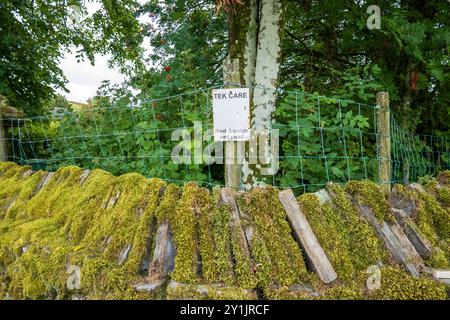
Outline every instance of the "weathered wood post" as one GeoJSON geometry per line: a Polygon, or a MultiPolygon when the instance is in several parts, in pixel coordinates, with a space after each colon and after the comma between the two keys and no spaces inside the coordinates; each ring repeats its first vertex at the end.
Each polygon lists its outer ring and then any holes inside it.
{"type": "MultiPolygon", "coordinates": [[[[232,141],[225,141],[225,158],[224,167],[225,183],[226,187],[239,188],[240,184],[240,173],[241,171],[240,166],[237,162],[238,146],[238,142],[232,141]]],[[[240,85],[239,59],[230,59],[228,58],[224,60],[223,71],[223,79],[224,83],[230,87],[234,84],[235,85],[240,85]]]]}
{"type": "Polygon", "coordinates": [[[23,111],[9,106],[0,104],[0,161],[8,161],[7,142],[7,127],[11,127],[17,120],[17,126],[22,126],[24,121],[19,121],[19,119],[23,119],[25,115],[23,111]]]}
{"type": "Polygon", "coordinates": [[[403,175],[403,183],[404,185],[408,185],[410,181],[409,180],[409,173],[410,171],[409,160],[407,159],[404,160],[403,175]]]}
{"type": "Polygon", "coordinates": [[[382,189],[385,194],[388,194],[390,192],[391,174],[391,151],[390,128],[390,119],[389,100],[389,96],[388,92],[380,92],[376,94],[376,98],[378,109],[377,115],[378,127],[379,164],[379,180],[382,189]]]}
{"type": "Polygon", "coordinates": [[[2,111],[0,108],[0,161],[7,161],[7,154],[6,137],[7,139],[6,133],[5,126],[4,128],[3,121],[2,111]]]}

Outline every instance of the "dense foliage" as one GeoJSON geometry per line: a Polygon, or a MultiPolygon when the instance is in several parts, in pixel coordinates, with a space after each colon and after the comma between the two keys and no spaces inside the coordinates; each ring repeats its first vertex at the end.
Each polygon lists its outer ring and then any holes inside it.
{"type": "MultiPolygon", "coordinates": [[[[307,185],[322,187],[325,181],[344,181],[363,178],[374,179],[377,174],[376,122],[372,110],[359,104],[375,105],[375,93],[382,90],[389,91],[392,112],[404,132],[395,134],[399,143],[393,145],[394,157],[415,166],[424,165],[426,170],[413,169],[412,179],[425,174],[432,165],[423,153],[433,151],[419,140],[411,140],[409,132],[448,136],[450,129],[448,48],[450,39],[448,2],[444,0],[422,1],[325,1],[300,0],[287,2],[283,20],[280,86],[283,90],[310,92],[300,97],[284,92],[279,95],[275,117],[280,133],[280,171],[275,178],[278,185],[303,188],[307,185]],[[366,9],[369,4],[377,4],[381,9],[381,29],[368,30],[366,9]]],[[[85,19],[80,29],[73,30],[62,24],[67,11],[64,7],[39,4],[34,12],[32,6],[8,4],[2,15],[19,23],[14,12],[35,19],[26,28],[35,28],[43,52],[28,60],[15,55],[15,59],[46,65],[53,73],[41,72],[37,75],[55,74],[54,79],[63,80],[56,62],[65,47],[77,45],[80,56],[92,59],[95,52],[113,52],[113,61],[130,75],[124,85],[112,86],[106,81],[99,89],[93,105],[98,111],[77,113],[56,124],[44,119],[44,126],[60,127],[50,148],[51,131],[35,146],[42,149],[31,151],[31,144],[24,147],[25,158],[51,158],[54,164],[75,164],[87,167],[101,167],[116,173],[133,170],[149,176],[158,176],[173,180],[193,179],[212,183],[223,180],[221,167],[193,165],[181,167],[168,160],[174,144],[170,139],[170,129],[192,126],[194,120],[202,120],[205,127],[211,121],[208,102],[203,93],[195,97],[164,99],[181,93],[211,86],[222,82],[222,63],[228,52],[227,12],[217,9],[214,1],[170,0],[162,2],[149,1],[139,6],[135,1],[122,1],[113,7],[105,0],[101,9],[85,19]],[[48,27],[42,23],[51,24],[55,37],[43,38],[48,27]],[[142,55],[143,42],[149,42],[152,48],[150,54],[142,55]],[[52,63],[38,63],[40,59],[46,59],[52,63]],[[68,138],[82,135],[83,139],[68,138]],[[117,134],[124,131],[131,134],[117,134]]],[[[21,105],[32,114],[50,94],[39,94],[39,98],[17,94],[10,81],[12,91],[3,90],[12,105],[21,105]]],[[[5,35],[0,40],[6,44],[17,43],[20,34],[5,35]]],[[[394,168],[395,182],[402,179],[404,168],[396,163],[394,168]]],[[[26,73],[23,77],[44,84],[46,89],[51,82],[26,73]]],[[[1,68],[13,68],[16,64],[7,58],[0,60],[1,68]]],[[[35,41],[24,37],[25,49],[36,47],[35,41]]],[[[444,150],[449,146],[440,143],[434,147],[444,150]]],[[[30,138],[34,134],[30,123],[30,138]]],[[[444,158],[436,160],[446,163],[444,158]]]]}
{"type": "MultiPolygon", "coordinates": [[[[406,129],[427,133],[448,131],[448,105],[450,94],[448,89],[449,73],[448,51],[450,35],[448,2],[443,0],[425,1],[357,1],[351,2],[343,0],[331,1],[298,0],[288,1],[284,17],[282,67],[280,82],[283,87],[294,89],[302,88],[307,92],[319,92],[325,95],[335,94],[342,98],[351,98],[363,102],[374,102],[373,92],[386,89],[390,94],[392,107],[406,129]],[[377,4],[381,9],[381,29],[369,30],[366,25],[367,16],[366,9],[369,4],[377,4]]],[[[152,73],[158,72],[161,65],[172,65],[172,78],[180,88],[203,86],[220,79],[221,63],[227,52],[226,23],[222,13],[216,15],[211,1],[186,1],[168,0],[165,5],[155,4],[147,6],[148,13],[159,25],[150,36],[155,50],[152,59],[159,63],[152,73]]],[[[147,83],[146,88],[150,88],[151,84],[147,83]]]]}
{"type": "Polygon", "coordinates": [[[102,6],[92,14],[88,15],[86,2],[81,0],[61,1],[19,1],[8,0],[0,2],[0,93],[7,97],[12,106],[23,109],[28,115],[34,115],[41,114],[48,101],[53,97],[55,88],[64,88],[66,80],[60,67],[59,63],[65,53],[71,52],[76,54],[77,59],[81,60],[88,59],[94,64],[96,53],[111,55],[111,62],[117,66],[121,66],[124,71],[133,69],[130,64],[126,65],[126,61],[132,61],[134,67],[141,65],[141,51],[139,44],[143,41],[140,33],[137,10],[140,8],[136,1],[102,1],[102,6]],[[80,9],[80,21],[71,24],[70,16],[73,5],[80,9]]]}

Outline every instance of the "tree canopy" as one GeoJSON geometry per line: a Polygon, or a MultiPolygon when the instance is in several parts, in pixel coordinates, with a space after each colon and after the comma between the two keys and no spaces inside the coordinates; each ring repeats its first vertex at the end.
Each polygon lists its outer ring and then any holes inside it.
{"type": "Polygon", "coordinates": [[[55,88],[64,88],[67,82],[59,64],[65,52],[75,52],[78,60],[88,59],[94,64],[94,53],[107,54],[112,56],[111,63],[126,68],[126,62],[132,62],[132,66],[138,66],[141,60],[139,44],[142,40],[137,14],[139,7],[136,1],[116,1],[110,0],[102,1],[102,7],[91,15],[87,15],[87,2],[78,0],[74,1],[43,1],[21,0],[5,0],[0,3],[0,93],[6,96],[12,106],[21,108],[30,115],[38,115],[49,100],[53,97],[55,88]],[[82,18],[80,23],[69,23],[71,5],[79,8],[82,18]]]}
{"type": "MultiPolygon", "coordinates": [[[[222,79],[222,64],[230,49],[229,40],[234,33],[229,21],[230,15],[243,11],[254,1],[193,1],[189,0],[145,1],[102,1],[101,9],[84,19],[82,24],[72,27],[67,25],[68,6],[75,4],[86,14],[88,1],[56,1],[51,3],[39,1],[7,1],[0,3],[0,93],[5,95],[13,106],[20,107],[29,113],[38,113],[40,109],[52,96],[54,87],[64,87],[65,78],[58,65],[65,50],[75,50],[80,59],[86,58],[93,62],[95,53],[111,53],[111,63],[120,66],[130,77],[120,92],[124,94],[126,88],[133,88],[142,95],[155,97],[220,83],[222,79]],[[150,55],[143,55],[143,39],[149,39],[152,49],[150,55]]],[[[443,134],[450,131],[449,116],[449,64],[448,53],[450,40],[449,17],[449,4],[446,0],[397,1],[293,0],[283,0],[280,68],[279,85],[283,87],[372,102],[376,91],[385,90],[390,92],[392,109],[403,125],[414,132],[443,134]],[[369,30],[366,25],[368,15],[365,11],[370,3],[381,7],[381,28],[369,30]]],[[[103,94],[113,97],[117,90],[102,90],[103,94]]]]}

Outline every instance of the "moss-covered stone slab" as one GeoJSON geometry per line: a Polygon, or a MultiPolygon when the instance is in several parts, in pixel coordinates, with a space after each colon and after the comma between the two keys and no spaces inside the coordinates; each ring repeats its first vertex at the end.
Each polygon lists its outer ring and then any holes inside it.
{"type": "Polygon", "coordinates": [[[257,291],[245,289],[239,287],[225,286],[221,284],[197,285],[181,283],[173,281],[170,281],[167,287],[167,299],[174,300],[246,300],[254,300],[258,298],[257,291]]]}
{"type": "Polygon", "coordinates": [[[353,201],[360,213],[375,229],[378,235],[384,242],[386,247],[391,254],[393,259],[405,267],[413,276],[418,277],[420,273],[420,267],[423,263],[422,260],[414,247],[409,240],[396,220],[383,193],[377,185],[370,181],[349,181],[346,186],[346,191],[353,196],[353,201]]]}
{"type": "Polygon", "coordinates": [[[411,274],[415,276],[419,276],[420,271],[417,265],[416,256],[410,254],[412,244],[407,244],[406,246],[408,250],[403,249],[405,248],[404,244],[407,243],[406,239],[406,235],[399,238],[398,235],[401,234],[400,228],[396,228],[395,234],[393,230],[385,221],[380,222],[375,219],[372,212],[371,208],[366,206],[360,205],[356,205],[364,218],[376,229],[378,234],[383,240],[385,244],[387,249],[391,252],[393,259],[397,262],[402,264],[411,274]]]}
{"type": "MultiPolygon", "coordinates": [[[[182,187],[131,173],[116,177],[102,170],[86,170],[72,166],[62,168],[51,174],[41,171],[33,172],[30,167],[0,162],[0,299],[446,299],[445,286],[423,270],[421,275],[413,277],[391,260],[376,229],[359,213],[357,204],[373,209],[372,217],[381,227],[385,221],[397,239],[402,228],[392,229],[391,218],[396,219],[387,202],[374,184],[365,187],[366,182],[351,182],[345,191],[338,185],[330,184],[319,194],[305,194],[298,198],[298,203],[339,279],[326,285],[315,272],[305,266],[305,253],[297,242],[276,188],[264,187],[236,194],[236,202],[224,201],[220,188],[211,190],[189,183],[182,187]],[[372,275],[366,270],[375,270],[379,266],[382,281],[368,291],[366,285],[372,275]]],[[[437,191],[446,186],[433,181],[419,189],[406,187],[405,191],[417,206],[410,216],[420,235],[429,240],[440,252],[425,261],[429,267],[447,270],[448,212],[437,191]]]]}
{"type": "Polygon", "coordinates": [[[246,236],[241,224],[240,217],[241,214],[237,205],[235,197],[236,197],[236,192],[231,188],[222,188],[220,192],[221,194],[221,199],[225,204],[229,206],[230,219],[229,222],[230,229],[234,231],[234,232],[238,237],[238,241],[247,260],[251,259],[250,258],[250,252],[248,246],[247,236],[246,236]]]}
{"type": "Polygon", "coordinates": [[[436,191],[437,189],[437,182],[433,180],[424,186],[414,183],[406,186],[398,185],[394,187],[397,193],[409,201],[414,201],[416,208],[407,220],[409,225],[418,233],[418,235],[430,243],[433,248],[429,257],[425,259],[425,263],[428,267],[439,268],[450,268],[450,215],[448,210],[442,204],[439,200],[439,196],[436,191]]]}
{"type": "Polygon", "coordinates": [[[292,230],[287,220],[286,213],[278,197],[278,190],[272,187],[259,188],[238,195],[238,202],[242,223],[246,225],[250,225],[252,229],[251,241],[247,235],[247,240],[249,240],[249,247],[255,268],[255,274],[258,282],[258,286],[264,289],[271,285],[279,285],[288,286],[303,282],[308,278],[308,274],[302,253],[300,247],[292,235],[292,230]]]}
{"type": "Polygon", "coordinates": [[[320,245],[309,223],[304,214],[301,210],[293,193],[289,188],[279,193],[279,198],[286,212],[287,217],[293,231],[302,247],[303,251],[306,255],[312,267],[318,274],[321,280],[325,283],[329,283],[337,279],[337,275],[323,249],[320,245]]]}
{"type": "Polygon", "coordinates": [[[265,290],[265,298],[269,300],[307,300],[316,299],[322,295],[309,284],[295,284],[287,287],[276,285],[271,286],[265,290]]]}
{"type": "Polygon", "coordinates": [[[417,227],[412,220],[404,211],[398,209],[392,208],[392,212],[393,212],[399,224],[406,235],[414,247],[421,257],[423,259],[428,259],[431,257],[433,250],[431,243],[421,235],[417,227]]]}
{"type": "Polygon", "coordinates": [[[423,271],[433,276],[434,278],[439,279],[450,279],[450,269],[438,269],[426,267],[423,267],[423,271]]]}
{"type": "Polygon", "coordinates": [[[161,224],[160,224],[156,232],[155,241],[155,247],[152,261],[150,265],[148,274],[147,281],[158,281],[165,278],[169,273],[173,271],[175,263],[174,261],[175,257],[175,251],[172,240],[172,233],[170,229],[168,221],[165,221],[161,224]]]}
{"type": "Polygon", "coordinates": [[[230,247],[232,254],[231,256],[234,261],[234,275],[237,284],[245,288],[254,288],[256,285],[256,279],[254,273],[254,266],[250,254],[248,238],[251,238],[250,229],[249,225],[245,226],[245,231],[240,219],[241,215],[236,200],[236,192],[231,188],[222,188],[220,191],[219,213],[223,214],[225,219],[228,219],[228,226],[230,238],[230,247]]]}
{"type": "Polygon", "coordinates": [[[417,204],[415,200],[409,197],[404,193],[404,189],[400,188],[400,186],[399,185],[395,185],[392,190],[389,196],[388,201],[391,207],[392,208],[400,210],[405,213],[409,218],[411,216],[416,212],[417,208],[417,204]]]}

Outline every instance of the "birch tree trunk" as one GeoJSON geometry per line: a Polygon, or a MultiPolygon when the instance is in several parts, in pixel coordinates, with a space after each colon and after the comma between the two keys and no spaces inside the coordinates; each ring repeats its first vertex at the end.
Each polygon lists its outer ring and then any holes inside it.
{"type": "Polygon", "coordinates": [[[258,0],[243,0],[241,4],[235,5],[234,9],[229,9],[228,17],[229,49],[228,59],[231,60],[238,59],[240,68],[240,83],[245,86],[250,86],[254,85],[256,61],[257,40],[258,20],[258,0]]]}
{"type": "Polygon", "coordinates": [[[250,143],[246,155],[250,162],[243,162],[241,175],[243,184],[247,189],[264,183],[264,175],[271,173],[266,166],[273,163],[273,154],[270,150],[269,141],[272,117],[276,101],[276,90],[279,75],[281,55],[281,39],[283,0],[243,0],[241,4],[234,4],[234,10],[228,11],[229,51],[229,60],[238,59],[240,70],[240,84],[255,89],[250,91],[251,95],[251,127],[254,141],[259,136],[258,143],[250,143]]]}
{"type": "Polygon", "coordinates": [[[275,109],[276,95],[275,90],[278,84],[278,80],[280,65],[281,46],[280,35],[281,24],[282,0],[261,0],[260,16],[258,38],[257,54],[255,70],[255,86],[257,87],[254,92],[254,106],[252,114],[252,127],[259,129],[270,129],[271,125],[272,114],[275,109]]]}

